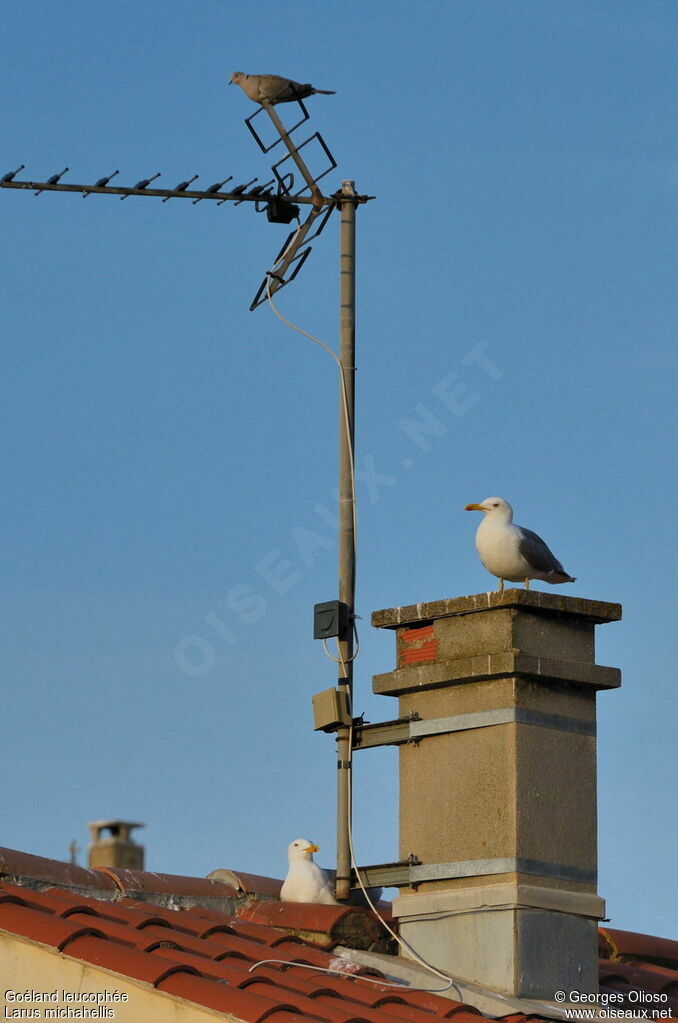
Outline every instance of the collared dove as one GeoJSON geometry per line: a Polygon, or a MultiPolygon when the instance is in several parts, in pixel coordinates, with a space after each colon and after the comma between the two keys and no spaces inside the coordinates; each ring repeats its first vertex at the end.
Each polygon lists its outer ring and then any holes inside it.
{"type": "Polygon", "coordinates": [[[268,100],[272,105],[306,98],[314,94],[335,94],[333,90],[327,90],[317,89],[308,83],[303,84],[275,75],[248,75],[242,72],[236,71],[231,76],[229,84],[235,83],[240,86],[248,97],[255,102],[260,103],[264,100],[268,100]]]}
{"type": "Polygon", "coordinates": [[[318,851],[318,847],[307,839],[300,838],[291,842],[287,849],[289,869],[280,893],[280,901],[337,905],[333,892],[333,886],[327,873],[313,861],[313,853],[318,851]]]}
{"type": "Polygon", "coordinates": [[[486,569],[500,579],[499,591],[503,590],[505,581],[524,581],[525,588],[529,590],[529,579],[538,579],[553,584],[577,581],[565,572],[562,565],[541,538],[531,530],[512,524],[513,510],[507,501],[499,497],[489,497],[482,502],[467,505],[465,510],[478,510],[485,513],[476,534],[476,547],[481,560],[486,569]]]}

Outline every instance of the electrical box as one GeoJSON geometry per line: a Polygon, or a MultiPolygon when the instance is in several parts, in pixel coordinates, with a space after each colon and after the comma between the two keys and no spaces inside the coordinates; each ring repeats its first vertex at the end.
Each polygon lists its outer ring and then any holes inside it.
{"type": "Polygon", "coordinates": [[[341,639],[345,638],[349,625],[349,619],[348,606],[343,602],[337,600],[314,605],[314,639],[326,639],[336,637],[341,639]]]}
{"type": "Polygon", "coordinates": [[[268,222],[288,224],[294,219],[298,218],[300,210],[298,206],[278,198],[274,198],[267,204],[266,209],[268,222]]]}
{"type": "Polygon", "coordinates": [[[342,725],[347,726],[351,723],[351,716],[349,710],[347,693],[335,688],[330,688],[312,696],[314,723],[314,729],[329,732],[334,731],[342,725]]]}

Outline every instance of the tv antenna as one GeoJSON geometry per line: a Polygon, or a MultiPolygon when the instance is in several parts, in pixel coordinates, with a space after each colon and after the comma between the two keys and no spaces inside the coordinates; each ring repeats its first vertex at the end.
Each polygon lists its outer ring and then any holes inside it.
{"type": "Polygon", "coordinates": [[[286,127],[271,103],[264,98],[256,111],[243,121],[263,154],[287,152],[269,167],[274,176],[260,184],[257,177],[227,188],[234,176],[229,175],[203,189],[193,186],[199,175],[193,174],[172,188],[161,188],[155,183],[162,173],[156,172],[129,186],[111,183],[120,173],[119,168],[97,179],[93,184],[75,184],[61,180],[70,171],[68,166],[44,180],[27,180],[16,177],[25,169],[24,163],[0,177],[0,188],[32,191],[36,197],[49,192],[76,193],[85,198],[95,195],[110,195],[125,199],[131,196],[162,199],[189,199],[194,206],[206,200],[218,206],[231,202],[235,207],[247,202],[272,223],[296,223],[262,281],[250,306],[251,312],[270,299],[272,295],[296,279],[312,250],[312,242],[319,237],[335,209],[341,212],[340,241],[340,340],[339,511],[338,603],[344,609],[341,627],[332,634],[337,638],[339,671],[336,691],[347,711],[336,727],[338,771],[337,790],[337,850],[336,899],[348,900],[352,883],[350,842],[351,790],[350,783],[355,601],[355,529],[353,461],[355,426],[355,240],[357,208],[375,197],[356,193],[353,181],[347,180],[333,194],[324,194],[318,183],[338,166],[328,146],[318,130],[297,144],[295,134],[310,118],[301,97],[285,103],[286,111],[293,110],[293,123],[286,127]],[[264,139],[266,122],[258,120],[265,111],[274,128],[272,139],[264,139]],[[308,167],[311,157],[318,166],[314,174],[308,167]],[[301,209],[309,209],[302,223],[301,209]]]}

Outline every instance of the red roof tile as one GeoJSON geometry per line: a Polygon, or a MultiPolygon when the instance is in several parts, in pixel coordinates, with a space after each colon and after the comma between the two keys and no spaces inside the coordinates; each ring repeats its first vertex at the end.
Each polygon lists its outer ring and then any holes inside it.
{"type": "Polygon", "coordinates": [[[477,1012],[474,1008],[463,1004],[461,1007],[451,1010],[446,1017],[453,1020],[457,1023],[478,1023],[479,1016],[482,1018],[481,1014],[477,1012]]]}
{"type": "Polygon", "coordinates": [[[629,959],[642,960],[678,970],[678,941],[608,928],[600,928],[599,933],[601,958],[616,960],[623,962],[629,959]]]}
{"type": "Polygon", "coordinates": [[[6,848],[0,848],[0,875],[18,878],[23,877],[68,887],[77,887],[96,890],[96,889],[113,890],[115,886],[112,879],[95,871],[73,864],[54,860],[6,848]]]}
{"type": "Polygon", "coordinates": [[[336,905],[303,904],[277,901],[273,902],[257,902],[238,908],[238,917],[281,929],[287,936],[276,943],[276,948],[290,939],[290,934],[306,938],[311,937],[325,947],[331,947],[340,944],[356,948],[386,951],[391,938],[370,910],[360,907],[336,905]]]}
{"type": "MultiPolygon", "coordinates": [[[[328,953],[324,950],[314,946],[309,943],[296,940],[290,941],[284,946],[275,945],[276,939],[272,937],[271,943],[267,951],[267,955],[262,954],[256,961],[273,960],[279,965],[290,964],[299,964],[323,968],[327,967],[329,963],[328,953]]],[[[271,928],[271,935],[277,934],[271,928]]]]}
{"type": "Polygon", "coordinates": [[[65,954],[130,978],[141,980],[156,986],[165,978],[177,972],[199,976],[199,971],[187,963],[176,963],[153,956],[143,951],[130,948],[114,941],[96,940],[90,935],[75,938],[65,950],[65,954]]]}
{"type": "Polygon", "coordinates": [[[376,993],[366,985],[353,985],[353,989],[347,992],[345,981],[325,975],[319,978],[318,974],[302,967],[295,967],[281,971],[275,965],[260,966],[255,973],[249,974],[245,980],[251,984],[255,979],[269,983],[291,994],[300,994],[310,998],[339,997],[348,1002],[372,1006],[376,993]],[[320,978],[322,986],[318,987],[320,978]]]}
{"type": "Polygon", "coordinates": [[[600,960],[600,967],[601,984],[605,982],[605,986],[612,986],[607,979],[610,974],[623,979],[627,986],[661,994],[674,995],[678,994],[678,972],[669,968],[658,967],[653,964],[649,967],[644,963],[636,961],[633,965],[629,963],[616,963],[612,964],[606,960],[600,960]]]}
{"type": "MultiPolygon", "coordinates": [[[[678,970],[658,965],[653,963],[650,968],[653,975],[668,978],[674,983],[678,983],[678,970]]],[[[649,972],[646,962],[641,960],[629,959],[625,965],[634,966],[649,972]]]]}
{"type": "MultiPolygon", "coordinates": [[[[57,948],[66,955],[151,984],[162,990],[208,1007],[227,1012],[248,1023],[259,1023],[272,1016],[280,1023],[307,1023],[311,1020],[329,1023],[403,1023],[427,1023],[433,1011],[442,1018],[462,1009],[470,1013],[475,1011],[457,1002],[428,995],[424,1008],[416,994],[405,989],[394,999],[391,987],[377,984],[368,986],[355,975],[326,974],[309,969],[308,965],[336,969],[337,957],[306,943],[281,936],[281,928],[237,917],[225,917],[221,924],[206,920],[203,911],[174,911],[124,900],[112,903],[85,897],[75,897],[70,891],[54,888],[41,892],[0,881],[0,928],[57,948]],[[283,960],[251,971],[252,967],[265,959],[283,960]]],[[[336,922],[366,911],[345,907],[300,906],[302,923],[333,927],[336,922]]],[[[272,919],[291,923],[290,906],[278,906],[285,911],[272,919]]],[[[359,967],[361,974],[375,973],[359,967]]]]}
{"type": "Polygon", "coordinates": [[[234,887],[218,880],[127,869],[102,867],[96,869],[96,874],[105,876],[122,892],[139,892],[149,894],[190,895],[218,896],[236,898],[238,893],[234,887]]]}
{"type": "Polygon", "coordinates": [[[285,929],[292,927],[299,930],[320,931],[329,931],[336,923],[352,911],[352,907],[337,905],[307,904],[277,901],[253,903],[239,910],[238,917],[285,929]]]}
{"type": "MultiPolygon", "coordinates": [[[[452,1002],[448,999],[443,999],[439,996],[430,992],[422,991],[407,991],[406,1004],[415,1006],[427,1012],[443,1017],[449,1014],[451,1005],[457,1007],[461,1004],[452,1002]]],[[[403,997],[399,990],[392,990],[385,994],[381,993],[374,1004],[378,1006],[396,1000],[402,1001],[403,997]]],[[[474,1007],[466,1006],[471,1012],[480,1015],[474,1007]]]]}
{"type": "MultiPolygon", "coordinates": [[[[286,991],[283,997],[293,1003],[296,1010],[301,1011],[307,1016],[321,1018],[332,1023],[343,1023],[347,1020],[359,1018],[374,1023],[379,1023],[380,1019],[385,1023],[393,1017],[376,1016],[373,1009],[367,1005],[344,999],[335,995],[322,997],[320,994],[312,995],[286,991]]],[[[253,973],[243,986],[247,993],[263,997],[274,998],[279,990],[274,978],[264,977],[253,973]]],[[[324,981],[321,976],[318,982],[324,981]]]]}
{"type": "MultiPolygon", "coordinates": [[[[0,929],[52,947],[69,956],[150,984],[162,991],[229,1014],[248,1023],[270,1019],[277,1023],[432,1023],[431,1018],[452,1019],[457,1023],[476,1023],[485,1019],[475,1008],[432,993],[380,984],[376,971],[346,963],[348,974],[319,972],[309,967],[335,968],[340,959],[326,950],[339,942],[383,940],[380,927],[368,911],[356,907],[304,905],[270,901],[245,903],[242,894],[250,883],[255,890],[260,880],[251,875],[237,875],[237,885],[223,879],[194,879],[132,871],[91,871],[0,849],[0,872],[22,882],[0,881],[0,929]],[[239,891],[237,916],[218,911],[213,895],[216,886],[221,893],[239,891]],[[188,908],[169,909],[167,895],[187,895],[188,908]],[[204,897],[210,908],[192,905],[192,900],[204,897]],[[369,974],[377,977],[377,984],[359,979],[369,974]]],[[[678,943],[606,928],[601,930],[601,990],[624,992],[640,989],[666,998],[662,1005],[678,1014],[678,943]]],[[[504,1019],[504,1023],[526,1023],[527,1017],[519,1013],[504,1019]]]]}
{"type": "Polygon", "coordinates": [[[205,1006],[231,1014],[248,1023],[258,1023],[280,1011],[298,1012],[293,1005],[288,1005],[277,997],[269,998],[251,994],[222,984],[216,984],[205,978],[196,978],[179,975],[173,975],[159,985],[159,989],[205,1006]]]}
{"type": "Polygon", "coordinates": [[[61,952],[71,940],[82,934],[93,934],[104,939],[103,931],[94,929],[90,924],[84,927],[67,921],[34,908],[29,904],[22,904],[18,901],[6,900],[0,904],[0,928],[55,947],[61,952]]]}
{"type": "Polygon", "coordinates": [[[237,871],[233,871],[226,869],[218,869],[208,874],[208,878],[234,887],[239,893],[278,900],[283,882],[278,879],[237,871]]]}

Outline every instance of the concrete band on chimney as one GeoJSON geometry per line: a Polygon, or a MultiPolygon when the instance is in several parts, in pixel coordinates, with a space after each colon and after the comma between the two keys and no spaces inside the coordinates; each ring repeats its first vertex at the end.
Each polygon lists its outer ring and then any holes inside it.
{"type": "Polygon", "coordinates": [[[597,896],[596,691],[620,686],[620,671],[595,664],[594,626],[621,619],[621,605],[515,589],[374,612],[372,625],[396,630],[396,670],[373,677],[374,692],[399,698],[399,717],[417,716],[410,726],[410,742],[400,746],[400,859],[416,858],[409,882],[392,906],[405,939],[428,960],[457,977],[520,997],[552,999],[557,990],[597,992],[597,920],[604,916],[604,901],[597,896]]]}

